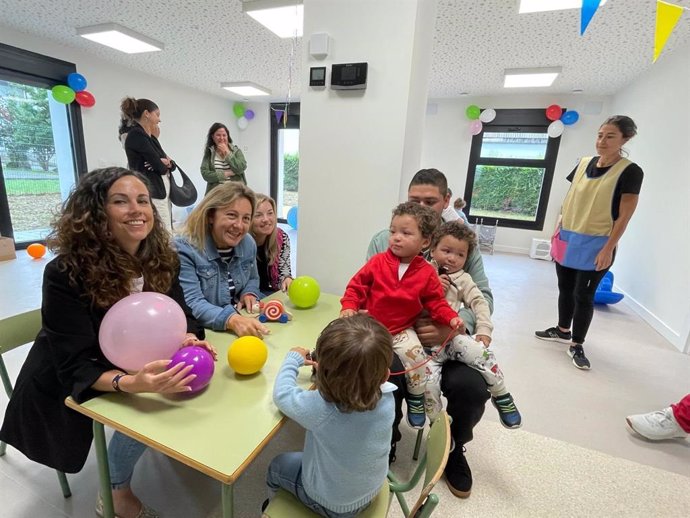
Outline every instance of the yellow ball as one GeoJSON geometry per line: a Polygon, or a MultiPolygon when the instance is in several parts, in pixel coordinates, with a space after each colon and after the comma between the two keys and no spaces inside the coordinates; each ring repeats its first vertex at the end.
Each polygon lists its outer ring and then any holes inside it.
{"type": "Polygon", "coordinates": [[[268,352],[266,344],[260,338],[253,336],[247,336],[238,338],[232,342],[228,350],[227,357],[229,366],[239,374],[247,375],[256,373],[261,369],[267,360],[268,352]]]}

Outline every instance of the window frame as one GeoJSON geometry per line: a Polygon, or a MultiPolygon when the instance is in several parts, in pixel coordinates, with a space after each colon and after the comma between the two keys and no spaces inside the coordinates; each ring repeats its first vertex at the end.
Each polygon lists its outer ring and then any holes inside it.
{"type": "MultiPolygon", "coordinates": [[[[274,200],[278,200],[279,173],[278,152],[278,131],[281,129],[299,129],[300,125],[300,102],[292,102],[290,103],[271,103],[269,108],[270,110],[270,195],[274,200]],[[275,112],[277,110],[285,111],[287,106],[287,120],[285,126],[281,118],[280,122],[276,119],[275,112]]],[[[278,222],[283,223],[287,223],[287,219],[278,217],[278,222]]]]}
{"type": "MultiPolygon", "coordinates": [[[[76,71],[76,64],[0,43],[0,76],[2,80],[26,84],[32,86],[49,89],[56,85],[65,84],[67,75],[76,71]]],[[[75,102],[67,106],[69,129],[73,152],[74,169],[77,175],[76,180],[87,172],[86,152],[80,106],[75,102]]],[[[4,187],[4,177],[1,162],[0,164],[0,233],[6,237],[14,237],[6,191],[4,187]]],[[[16,249],[25,249],[30,243],[15,243],[16,249]]]]}
{"type": "Polygon", "coordinates": [[[532,230],[543,230],[557,158],[561,137],[551,138],[549,136],[544,159],[490,158],[481,158],[481,154],[484,132],[488,130],[500,133],[546,133],[548,126],[552,121],[546,118],[545,109],[496,109],[496,119],[489,123],[485,123],[482,131],[473,137],[470,152],[464,195],[466,206],[465,212],[470,223],[477,223],[483,220],[483,224],[502,227],[532,230]],[[483,165],[492,166],[537,167],[544,168],[544,176],[535,221],[528,221],[505,218],[470,216],[476,168],[483,165]]]}

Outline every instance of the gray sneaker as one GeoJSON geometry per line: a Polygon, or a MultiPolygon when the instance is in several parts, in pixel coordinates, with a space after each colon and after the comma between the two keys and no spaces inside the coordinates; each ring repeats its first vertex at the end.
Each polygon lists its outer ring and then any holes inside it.
{"type": "Polygon", "coordinates": [[[570,346],[567,352],[572,359],[574,365],[579,369],[585,370],[589,370],[591,367],[589,360],[586,358],[582,344],[575,344],[570,346]]]}
{"type": "Polygon", "coordinates": [[[560,342],[565,343],[570,343],[572,336],[570,331],[564,333],[557,327],[552,327],[542,331],[536,331],[535,334],[536,337],[543,340],[560,342]]]}
{"type": "Polygon", "coordinates": [[[645,438],[654,441],[667,439],[684,438],[688,437],[688,433],[683,430],[675,419],[672,409],[669,407],[661,410],[645,414],[627,416],[626,421],[631,430],[645,438]]]}

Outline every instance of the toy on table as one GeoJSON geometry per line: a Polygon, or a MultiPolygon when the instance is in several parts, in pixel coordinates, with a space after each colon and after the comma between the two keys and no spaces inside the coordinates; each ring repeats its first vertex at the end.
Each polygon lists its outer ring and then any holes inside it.
{"type": "Polygon", "coordinates": [[[595,304],[615,304],[624,298],[624,294],[611,291],[614,280],[614,274],[610,271],[604,275],[595,292],[594,301],[595,304]]]}
{"type": "Polygon", "coordinates": [[[263,323],[268,321],[282,323],[286,323],[292,319],[292,315],[286,310],[282,302],[275,300],[270,300],[270,301],[258,303],[260,313],[258,317],[258,320],[263,323]]]}
{"type": "Polygon", "coordinates": [[[193,366],[188,375],[194,374],[197,377],[191,381],[188,386],[190,387],[192,393],[200,391],[209,384],[215,370],[214,361],[212,354],[202,347],[196,346],[186,346],[178,350],[173,356],[169,368],[171,368],[181,362],[193,366]]]}
{"type": "Polygon", "coordinates": [[[228,349],[227,358],[229,366],[238,374],[247,375],[254,374],[260,370],[266,362],[268,355],[268,349],[264,341],[257,337],[253,336],[244,336],[233,341],[228,349]]]}

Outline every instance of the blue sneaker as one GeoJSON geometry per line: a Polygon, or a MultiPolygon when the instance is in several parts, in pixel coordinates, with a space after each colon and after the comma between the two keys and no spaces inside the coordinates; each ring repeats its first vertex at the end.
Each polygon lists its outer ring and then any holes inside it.
{"type": "Polygon", "coordinates": [[[415,429],[423,429],[426,421],[426,415],[424,403],[424,394],[420,395],[409,395],[406,397],[407,409],[407,414],[406,416],[409,426],[415,429]]]}
{"type": "Polygon", "coordinates": [[[496,397],[491,397],[492,404],[498,411],[501,423],[505,428],[512,429],[520,428],[522,424],[521,419],[521,415],[516,406],[513,398],[510,393],[509,393],[496,397]]]}

